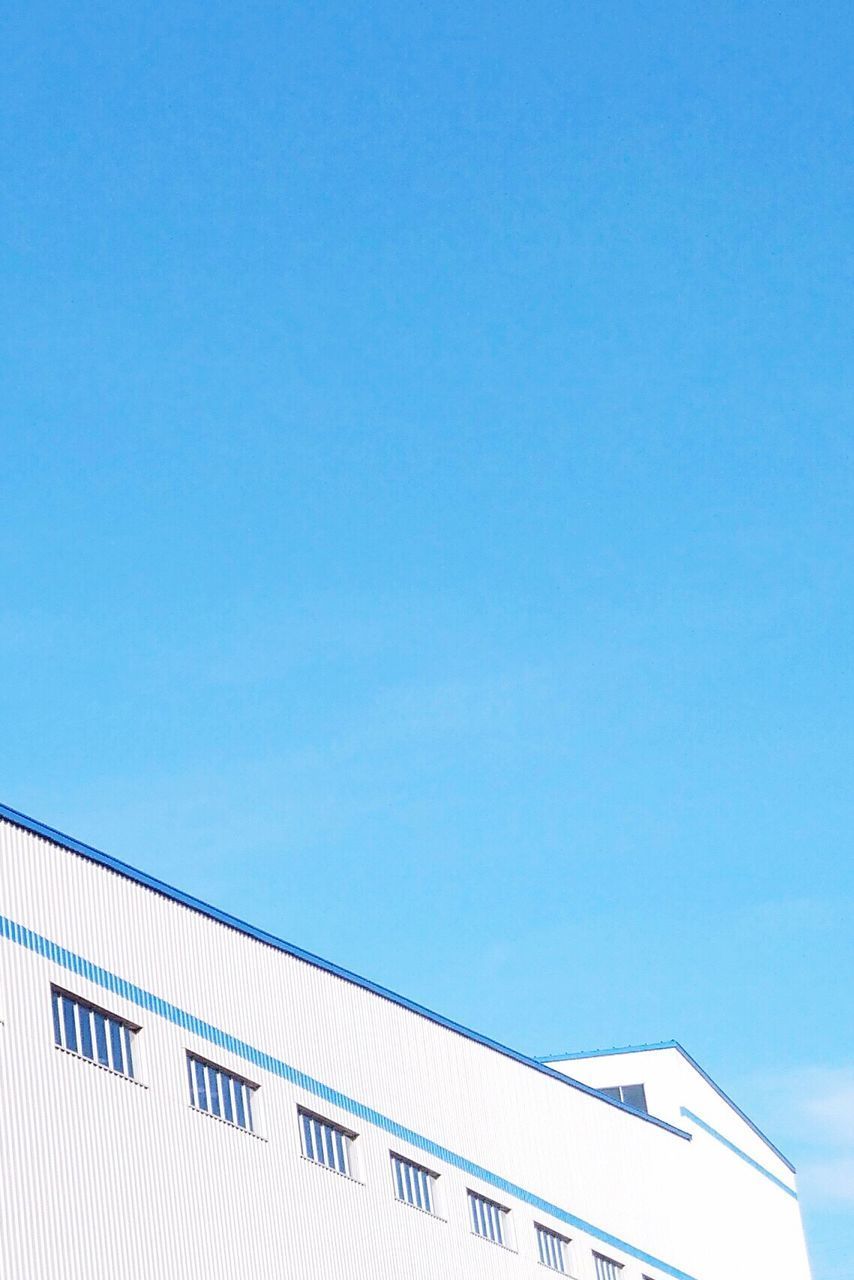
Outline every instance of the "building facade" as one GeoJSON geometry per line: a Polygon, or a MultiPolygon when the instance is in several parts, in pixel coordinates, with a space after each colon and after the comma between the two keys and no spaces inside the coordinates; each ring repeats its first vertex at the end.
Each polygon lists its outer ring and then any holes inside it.
{"type": "Polygon", "coordinates": [[[539,1061],[530,1059],[266,934],[261,933],[25,816],[0,806],[0,1128],[3,1192],[0,1202],[0,1274],[10,1280],[113,1280],[286,1277],[290,1280],[536,1280],[549,1272],[594,1280],[810,1280],[793,1167],[677,1044],[539,1061]]]}

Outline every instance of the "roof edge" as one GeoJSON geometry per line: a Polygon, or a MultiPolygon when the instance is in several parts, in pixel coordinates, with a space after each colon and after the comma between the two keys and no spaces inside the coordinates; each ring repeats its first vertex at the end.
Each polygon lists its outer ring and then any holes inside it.
{"type": "Polygon", "coordinates": [[[676,1049],[685,1060],[711,1087],[783,1163],[792,1173],[796,1174],[796,1168],[771,1140],[761,1130],[685,1049],[677,1040],[670,1040],[646,1044],[585,1051],[563,1053],[552,1056],[538,1056],[536,1060],[544,1065],[553,1062],[578,1060],[668,1049],[676,1049]]]}
{"type": "Polygon", "coordinates": [[[450,1031],[554,1079],[642,1121],[652,1124],[687,1141],[693,1140],[690,1133],[657,1117],[640,1112],[586,1084],[550,1067],[543,1062],[493,1040],[384,987],[253,926],[117,859],[20,812],[0,802],[0,817],[18,828],[40,837],[59,847],[76,854],[252,939],[331,974],[393,1003],[450,1031]]]}
{"type": "Polygon", "coordinates": [[[536,1060],[542,1064],[559,1061],[582,1060],[587,1058],[613,1056],[624,1054],[662,1049],[675,1048],[681,1050],[681,1046],[674,1040],[631,1046],[627,1046],[561,1053],[553,1055],[538,1055],[536,1060]]]}

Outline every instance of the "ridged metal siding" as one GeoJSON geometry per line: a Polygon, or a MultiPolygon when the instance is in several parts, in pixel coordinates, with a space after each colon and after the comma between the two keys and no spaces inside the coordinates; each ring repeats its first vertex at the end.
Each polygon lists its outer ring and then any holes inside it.
{"type": "Polygon", "coordinates": [[[0,1133],[3,1143],[0,1239],[6,1275],[15,1280],[133,1280],[144,1277],[404,1277],[408,1280],[541,1276],[534,1222],[571,1237],[569,1268],[579,1280],[595,1280],[593,1251],[604,1239],[625,1242],[628,1252],[609,1245],[607,1253],[625,1264],[622,1280],[682,1273],[700,1280],[748,1280],[763,1272],[781,1280],[807,1278],[797,1204],[745,1167],[737,1176],[715,1164],[719,1155],[559,1083],[349,982],[253,940],[11,824],[0,822],[0,914],[66,951],[44,953],[12,929],[0,941],[0,1133]],[[117,1075],[54,1046],[50,996],[51,982],[141,1028],[134,1039],[134,1081],[117,1075]],[[254,1084],[252,1134],[190,1107],[186,1075],[188,1051],[254,1084]],[[301,1106],[353,1133],[354,1179],[303,1158],[297,1116],[301,1106]],[[437,1171],[435,1216],[395,1198],[389,1150],[437,1171]],[[510,1207],[514,1249],[503,1248],[471,1232],[469,1189],[510,1207]],[[587,1232],[543,1211],[545,1204],[597,1229],[587,1232]],[[425,1144],[448,1159],[425,1159],[425,1144]],[[191,1014],[182,1024],[162,1010],[191,1014]]]}

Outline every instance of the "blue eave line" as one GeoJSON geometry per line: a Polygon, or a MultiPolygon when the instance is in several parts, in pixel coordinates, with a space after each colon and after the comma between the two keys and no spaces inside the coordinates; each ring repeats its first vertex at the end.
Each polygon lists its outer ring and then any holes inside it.
{"type": "Polygon", "coordinates": [[[479,1044],[636,1118],[690,1141],[691,1134],[657,1117],[637,1111],[623,1103],[534,1059],[432,1011],[386,988],[251,925],[111,856],[5,805],[0,802],[0,816],[14,825],[98,864],[130,880],[244,935],[366,990],[475,1043],[479,1044]]]}
{"type": "Polygon", "coordinates": [[[798,1199],[797,1192],[783,1181],[713,1127],[687,1108],[681,1106],[680,1113],[736,1155],[742,1160],[793,1198],[798,1199]]]}
{"type": "Polygon", "coordinates": [[[697,1072],[783,1163],[792,1173],[796,1173],[795,1167],[789,1160],[684,1048],[677,1040],[671,1040],[654,1043],[565,1053],[552,1055],[538,1056],[536,1060],[542,1064],[560,1061],[568,1061],[666,1049],[676,1049],[697,1072]]]}

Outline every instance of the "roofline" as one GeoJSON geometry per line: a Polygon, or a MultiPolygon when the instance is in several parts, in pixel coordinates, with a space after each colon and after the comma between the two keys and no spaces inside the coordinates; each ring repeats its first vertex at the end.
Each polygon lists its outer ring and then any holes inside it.
{"type": "Polygon", "coordinates": [[[688,1141],[693,1140],[690,1133],[657,1117],[639,1111],[535,1059],[489,1038],[388,989],[251,925],[101,851],[0,803],[0,817],[15,826],[95,863],[139,885],[248,937],[370,992],[444,1028],[613,1107],[635,1118],[651,1124],[688,1141]]]}
{"type": "Polygon", "coordinates": [[[713,1089],[784,1164],[792,1173],[796,1173],[795,1167],[788,1159],[685,1049],[677,1040],[671,1040],[654,1043],[567,1053],[536,1058],[542,1064],[591,1058],[669,1049],[676,1049],[682,1056],[713,1089]]]}
{"type": "Polygon", "coordinates": [[[646,1044],[561,1053],[553,1055],[538,1055],[536,1060],[542,1063],[561,1061],[579,1060],[596,1057],[613,1056],[624,1054],[672,1048],[678,1049],[684,1053],[677,1041],[671,1040],[646,1044]]]}

